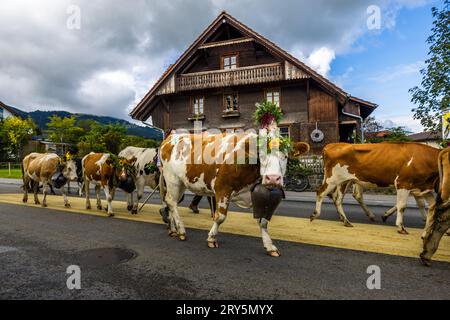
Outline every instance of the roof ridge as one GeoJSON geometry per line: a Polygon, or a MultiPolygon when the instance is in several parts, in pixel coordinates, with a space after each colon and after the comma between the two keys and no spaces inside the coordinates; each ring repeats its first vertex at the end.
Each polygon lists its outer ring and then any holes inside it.
{"type": "Polygon", "coordinates": [[[162,84],[169,74],[173,72],[183,60],[188,57],[191,52],[193,53],[194,48],[199,46],[202,39],[206,37],[209,33],[213,32],[215,26],[219,27],[220,20],[224,18],[229,19],[228,23],[234,24],[239,29],[249,36],[253,37],[270,51],[276,51],[273,53],[278,54],[312,76],[313,79],[318,82],[329,91],[339,94],[343,99],[345,101],[352,99],[368,105],[373,108],[377,108],[377,105],[366,100],[358,98],[352,96],[332,81],[319,73],[302,61],[283,49],[274,42],[268,39],[240,21],[228,13],[227,11],[223,10],[179,57],[174,63],[170,65],[158,80],[154,84],[149,91],[130,113],[131,117],[137,117],[142,115],[143,111],[143,106],[153,95],[159,86],[162,84]]]}

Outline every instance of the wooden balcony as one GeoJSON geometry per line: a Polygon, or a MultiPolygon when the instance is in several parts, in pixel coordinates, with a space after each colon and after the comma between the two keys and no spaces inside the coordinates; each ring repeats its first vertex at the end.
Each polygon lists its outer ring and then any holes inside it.
{"type": "Polygon", "coordinates": [[[184,91],[201,89],[222,87],[270,82],[284,80],[283,68],[281,63],[275,63],[273,64],[269,64],[239,68],[231,70],[222,70],[194,73],[186,74],[178,76],[176,80],[176,91],[184,91]]]}

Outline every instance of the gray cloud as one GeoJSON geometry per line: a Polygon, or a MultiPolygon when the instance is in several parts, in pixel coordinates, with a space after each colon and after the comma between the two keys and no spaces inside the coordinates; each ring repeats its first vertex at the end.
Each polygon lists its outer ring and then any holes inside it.
{"type": "Polygon", "coordinates": [[[285,1],[253,0],[228,1],[222,0],[203,1],[193,0],[155,1],[136,0],[132,1],[44,0],[31,1],[18,0],[0,2],[0,95],[0,100],[26,110],[37,109],[63,109],[72,111],[116,116],[126,119],[128,113],[160,75],[221,11],[225,9],[237,18],[294,54],[307,57],[323,47],[337,54],[344,53],[351,49],[356,39],[366,32],[366,8],[371,4],[377,4],[392,17],[403,6],[421,5],[425,0],[368,1],[364,0],[327,1],[289,0],[285,1]],[[70,30],[66,28],[67,8],[71,3],[81,7],[81,30],[70,30]]]}

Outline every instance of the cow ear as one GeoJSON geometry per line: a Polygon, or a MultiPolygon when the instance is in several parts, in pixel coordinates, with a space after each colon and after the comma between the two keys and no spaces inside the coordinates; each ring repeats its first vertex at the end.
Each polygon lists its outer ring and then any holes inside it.
{"type": "Polygon", "coordinates": [[[302,142],[294,142],[293,147],[291,152],[291,156],[294,157],[298,157],[305,153],[309,152],[310,151],[310,147],[309,144],[302,142]]]}

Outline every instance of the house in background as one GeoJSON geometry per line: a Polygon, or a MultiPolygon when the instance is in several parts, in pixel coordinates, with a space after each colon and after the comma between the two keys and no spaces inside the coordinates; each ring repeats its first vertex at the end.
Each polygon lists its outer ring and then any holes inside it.
{"type": "Polygon", "coordinates": [[[426,132],[422,132],[410,135],[408,137],[411,141],[415,142],[419,142],[437,148],[441,148],[442,138],[442,134],[437,132],[428,132],[424,131],[426,132]]]}
{"type": "Polygon", "coordinates": [[[0,120],[2,120],[12,116],[21,117],[23,116],[21,111],[17,109],[7,105],[0,101],[0,120]]]}
{"type": "Polygon", "coordinates": [[[267,100],[277,104],[283,113],[283,118],[280,125],[282,134],[295,140],[309,142],[314,153],[319,153],[326,144],[336,142],[349,142],[355,134],[360,134],[361,121],[367,118],[376,108],[376,104],[352,96],[270,41],[237,20],[226,12],[222,12],[212,23],[161,77],[130,114],[133,119],[146,121],[151,117],[154,125],[165,130],[182,128],[192,130],[195,120],[202,120],[204,129],[216,128],[224,131],[228,129],[244,129],[254,128],[253,114],[255,110],[255,103],[267,100]]]}

